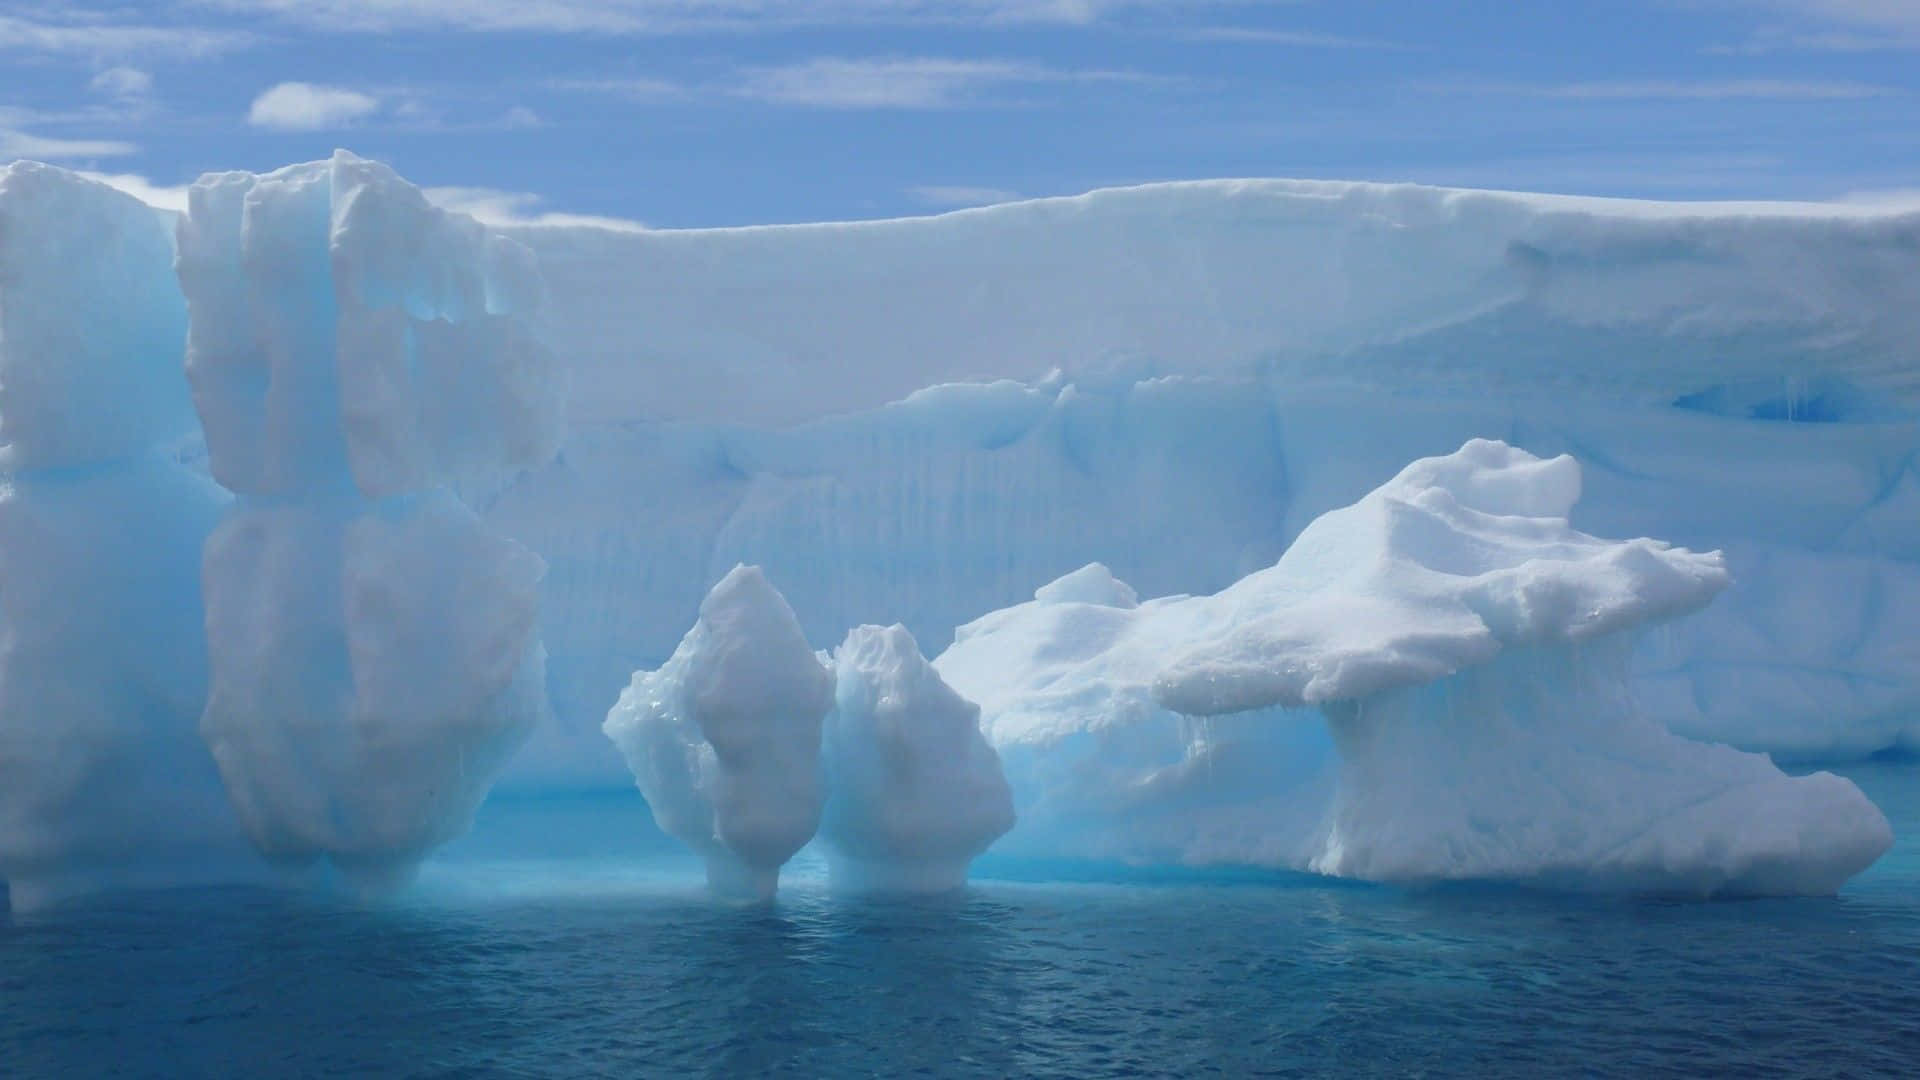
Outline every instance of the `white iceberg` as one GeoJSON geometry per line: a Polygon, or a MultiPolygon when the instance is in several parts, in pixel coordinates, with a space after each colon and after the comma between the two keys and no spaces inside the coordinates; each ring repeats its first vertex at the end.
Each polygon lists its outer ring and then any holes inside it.
{"type": "Polygon", "coordinates": [[[1015,824],[1012,797],[997,755],[979,731],[979,707],[956,693],[924,658],[908,630],[897,625],[855,627],[834,654],[835,706],[826,723],[823,753],[829,794],[820,831],[836,888],[923,893],[954,888],[965,883],[970,862],[1015,824]]]}
{"type": "Polygon", "coordinates": [[[705,596],[698,619],[669,660],[657,670],[637,672],[604,723],[604,731],[623,754],[661,829],[706,858],[709,884],[718,895],[750,899],[770,899],[777,887],[780,868],[815,835],[825,796],[820,767],[822,723],[833,702],[833,680],[809,645],[788,603],[756,567],[736,566],[705,596]]]}
{"type": "Polygon", "coordinates": [[[1076,854],[1279,865],[1388,882],[1505,881],[1569,888],[1710,895],[1830,893],[1885,852],[1892,839],[1885,819],[1850,782],[1825,773],[1790,778],[1762,756],[1676,737],[1645,717],[1631,694],[1628,667],[1635,629],[1703,607],[1729,580],[1718,558],[1647,540],[1603,541],[1571,529],[1566,518],[1580,494],[1580,467],[1570,458],[1541,459],[1502,444],[1475,439],[1453,455],[1418,461],[1358,503],[1315,520],[1276,564],[1213,596],[1152,601],[1135,608],[1035,601],[966,626],[935,666],[962,692],[980,696],[996,746],[1023,765],[1015,774],[1076,854]],[[1303,740],[1288,763],[1285,727],[1313,724],[1315,705],[1332,733],[1332,757],[1303,740]],[[1084,823],[1119,814],[1141,821],[1132,847],[1110,827],[1089,843],[1084,823]]]}

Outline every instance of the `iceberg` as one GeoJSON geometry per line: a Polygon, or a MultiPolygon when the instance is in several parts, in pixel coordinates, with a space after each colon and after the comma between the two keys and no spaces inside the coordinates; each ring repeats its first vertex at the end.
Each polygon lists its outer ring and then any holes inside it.
{"type": "Polygon", "coordinates": [[[202,563],[211,683],[200,727],[253,845],[273,863],[299,868],[326,859],[352,890],[375,895],[407,882],[421,858],[466,829],[496,775],[548,713],[543,647],[537,629],[542,559],[481,521],[465,502],[552,456],[558,442],[564,380],[537,330],[545,291],[532,256],[523,246],[438,209],[384,166],[345,154],[265,175],[213,174],[194,183],[178,231],[177,275],[190,319],[184,361],[214,478],[238,496],[206,543],[202,563]]]}
{"type": "Polygon", "coordinates": [[[1109,575],[1092,567],[1043,590],[1041,598],[964,626],[935,666],[962,692],[981,696],[991,738],[1018,767],[1019,805],[1044,808],[1041,825],[1061,834],[1027,841],[1085,855],[1276,865],[1385,882],[1499,881],[1572,889],[1712,895],[1828,894],[1879,857],[1892,842],[1885,818],[1851,783],[1827,773],[1790,778],[1763,756],[1685,739],[1649,720],[1634,699],[1627,670],[1638,630],[1703,608],[1730,581],[1720,558],[1649,540],[1605,541],[1573,530],[1567,519],[1581,493],[1581,468],[1569,457],[1542,459],[1500,443],[1473,439],[1452,455],[1420,460],[1353,505],[1318,517],[1275,564],[1214,595],[1130,603],[1123,592],[1085,588],[1109,575]],[[1293,764],[1273,730],[1317,721],[1331,733],[1331,756],[1302,743],[1293,764]],[[1116,830],[1115,815],[1139,821],[1116,830]]]}
{"type": "Polygon", "coordinates": [[[198,570],[202,544],[220,517],[227,495],[170,453],[193,429],[180,369],[186,311],[170,280],[172,250],[163,219],[135,199],[63,170],[20,163],[0,170],[0,442],[0,737],[0,875],[16,908],[27,909],[100,888],[250,877],[251,856],[197,730],[208,679],[198,570]]]}
{"type": "Polygon", "coordinates": [[[936,892],[964,885],[970,862],[1015,824],[1012,796],[997,755],[980,732],[979,707],[957,694],[924,658],[909,631],[898,625],[855,627],[834,654],[835,705],[825,724],[823,759],[829,793],[820,830],[836,887],[860,891],[936,892]]]}
{"type": "Polygon", "coordinates": [[[825,795],[820,766],[822,723],[833,702],[833,679],[808,644],[790,607],[757,567],[737,566],[712,588],[701,605],[699,617],[668,661],[657,670],[637,672],[604,722],[604,731],[624,756],[661,829],[705,858],[709,885],[719,895],[756,901],[773,897],[781,867],[813,837],[820,822],[825,795]]]}
{"type": "Polygon", "coordinates": [[[760,896],[821,819],[824,849],[865,844],[861,821],[949,806],[939,879],[961,875],[975,843],[1040,854],[1302,867],[1383,880],[1487,879],[1707,893],[1825,891],[1872,858],[1875,820],[1840,780],[1785,776],[1745,750],[1813,763],[1920,747],[1920,279],[1907,272],[1920,213],[1865,206],[1648,203],[1336,182],[1236,181],[1153,185],[892,222],[624,233],[583,226],[488,228],[441,210],[385,166],[343,153],[266,174],[214,173],[193,186],[184,215],[162,213],[61,169],[24,163],[0,170],[0,862],[15,903],[104,884],[335,870],[369,893],[401,882],[497,783],[552,791],[632,782],[607,718],[653,714],[629,683],[637,671],[671,711],[635,728],[682,759],[654,809],[714,862],[716,885],[760,896]],[[745,564],[781,582],[779,649],[793,696],[768,732],[682,679],[711,583],[745,564]],[[945,732],[955,769],[919,791],[864,751],[908,730],[900,755],[945,732]],[[1450,787],[1469,763],[1501,772],[1550,837],[1450,787]],[[1020,821],[992,842],[1001,803],[956,702],[973,702],[1020,821]],[[900,637],[850,640],[846,673],[804,647],[897,622],[900,637]],[[895,681],[930,728],[892,726],[881,701],[895,681]],[[1499,753],[1531,746],[1524,771],[1499,753]]]}

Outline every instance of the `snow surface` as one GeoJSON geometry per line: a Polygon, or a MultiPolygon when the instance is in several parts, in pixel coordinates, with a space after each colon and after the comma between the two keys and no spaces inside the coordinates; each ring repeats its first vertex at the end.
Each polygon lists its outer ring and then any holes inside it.
{"type": "Polygon", "coordinates": [[[790,607],[757,567],[737,566],[713,587],[702,602],[698,620],[663,667],[637,673],[605,721],[604,732],[622,752],[661,829],[707,858],[709,884],[716,893],[750,899],[769,899],[776,891],[780,867],[812,838],[820,822],[825,795],[820,762],[823,721],[833,702],[833,681],[808,644],[790,607]]]}
{"type": "Polygon", "coordinates": [[[820,832],[836,887],[860,890],[928,892],[955,888],[965,883],[970,862],[1015,824],[1012,797],[998,757],[979,731],[980,708],[956,693],[922,655],[910,632],[897,625],[855,627],[834,653],[835,708],[826,721],[823,755],[829,793],[820,832]]]}
{"type": "MultiPolygon", "coordinates": [[[[1163,598],[1133,607],[1081,601],[1062,588],[964,626],[935,666],[953,686],[983,702],[990,739],[1013,762],[1024,847],[1112,858],[1268,864],[1382,881],[1498,880],[1570,888],[1705,895],[1826,894],[1874,861],[1892,843],[1885,817],[1849,782],[1825,773],[1789,778],[1763,756],[1684,739],[1645,718],[1626,677],[1633,632],[1702,607],[1728,583],[1719,558],[1647,540],[1605,541],[1574,531],[1565,518],[1580,495],[1580,467],[1570,458],[1541,459],[1502,444],[1475,439],[1450,456],[1417,461],[1359,502],[1316,519],[1277,563],[1212,596],[1163,598]],[[1317,705],[1332,736],[1332,758],[1285,731],[1313,724],[1317,705]]],[[[1107,571],[1090,566],[1069,580],[1100,580],[1107,571]]]]}

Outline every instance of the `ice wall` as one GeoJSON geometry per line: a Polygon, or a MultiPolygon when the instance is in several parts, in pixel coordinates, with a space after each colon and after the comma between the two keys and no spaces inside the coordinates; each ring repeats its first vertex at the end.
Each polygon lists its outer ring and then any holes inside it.
{"type": "Polygon", "coordinates": [[[179,231],[178,279],[191,317],[185,360],[214,478],[239,496],[205,545],[203,565],[211,686],[201,728],[253,844],[274,863],[301,866],[325,858],[356,890],[381,891],[406,880],[425,853],[464,830],[500,769],[546,713],[545,656],[536,626],[543,561],[485,524],[461,501],[551,457],[559,436],[565,382],[537,333],[545,293],[532,257],[522,246],[436,208],[388,168],[346,154],[264,175],[212,174],[193,185],[179,231]]]}
{"type": "Polygon", "coordinates": [[[171,447],[190,436],[193,421],[179,367],[187,313],[172,280],[173,249],[166,222],[137,200],[63,170],[23,162],[0,170],[0,513],[0,876],[18,909],[97,888],[251,876],[253,861],[197,729],[208,684],[198,569],[201,547],[228,499],[214,484],[174,460],[171,447]]]}
{"type": "Polygon", "coordinates": [[[1804,757],[1849,756],[1920,743],[1920,618],[1875,597],[1906,594],[1920,578],[1920,360],[1919,215],[1861,208],[1775,204],[1658,204],[1360,184],[1248,181],[1158,185],[904,221],[642,234],[547,228],[519,229],[554,285],[557,348],[576,365],[575,431],[555,466],[487,503],[486,517],[548,558],[552,684],[565,732],[525,758],[525,781],[614,782],[620,773],[588,737],[629,670],[661,662],[699,602],[699,586],[738,561],[758,562],[783,581],[814,645],[830,645],[849,624],[901,621],[933,651],[960,625],[1094,559],[1149,595],[1216,590],[1273,561],[1305,523],[1387,481],[1407,462],[1483,436],[1585,462],[1587,490],[1575,523],[1606,535],[1654,535],[1726,553],[1737,583],[1704,617],[1650,636],[1634,663],[1642,696],[1677,729],[1804,757]]]}

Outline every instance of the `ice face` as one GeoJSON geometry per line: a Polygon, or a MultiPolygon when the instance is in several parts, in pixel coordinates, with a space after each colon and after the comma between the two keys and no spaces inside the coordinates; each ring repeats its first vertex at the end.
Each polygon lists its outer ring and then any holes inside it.
{"type": "Polygon", "coordinates": [[[247,831],[262,855],[297,866],[325,857],[360,891],[380,893],[408,880],[417,862],[435,847],[465,831],[496,774],[545,712],[544,655],[534,630],[542,562],[521,546],[491,533],[458,501],[442,492],[417,505],[368,512],[348,502],[237,506],[208,540],[203,558],[212,685],[200,727],[247,831]]]}
{"type": "Polygon", "coordinates": [[[179,281],[192,315],[186,361],[215,479],[242,495],[279,495],[324,490],[347,483],[375,498],[450,484],[484,484],[496,470],[542,464],[558,446],[565,391],[563,372],[533,328],[546,299],[534,257],[522,246],[463,217],[440,211],[387,167],[340,152],[329,161],[293,166],[265,175],[213,174],[194,184],[179,232],[179,281]]]}
{"type": "Polygon", "coordinates": [[[51,166],[20,162],[0,168],[0,388],[0,466],[14,470],[82,465],[120,459],[191,433],[194,423],[179,365],[186,324],[186,307],[170,276],[173,248],[166,221],[148,206],[107,186],[51,166]]]}
{"type": "Polygon", "coordinates": [[[951,689],[921,654],[909,631],[897,625],[856,627],[834,653],[835,707],[826,722],[823,756],[830,794],[821,827],[836,886],[858,890],[929,892],[963,885],[970,862],[1015,823],[1011,794],[998,757],[979,731],[979,708],[951,689]]]}
{"type": "Polygon", "coordinates": [[[1629,688],[1628,662],[1637,629],[1702,607],[1728,583],[1720,559],[1648,540],[1606,541],[1574,531],[1565,519],[1581,492],[1579,465],[1476,439],[1451,456],[1417,461],[1358,503],[1316,519],[1279,561],[1215,595],[1150,601],[1135,608],[1039,601],[990,615],[962,629],[935,666],[960,691],[980,696],[993,742],[1011,762],[1028,845],[1106,856],[1281,865],[1383,881],[1503,880],[1585,889],[1715,894],[1829,893],[1879,856],[1892,841],[1884,817],[1849,783],[1825,773],[1790,779],[1762,756],[1684,740],[1646,719],[1629,688]],[[1324,712],[1334,755],[1297,730],[1324,712]],[[1117,817],[1141,822],[1131,840],[1105,823],[1117,817]]]}
{"type": "Polygon", "coordinates": [[[637,672],[605,722],[604,731],[623,754],[661,829],[707,858],[709,882],[718,894],[752,899],[772,897],[780,867],[813,837],[819,823],[824,797],[819,761],[823,720],[833,701],[833,680],[816,657],[786,601],[756,567],[736,566],[707,593],[697,622],[659,670],[637,672]]]}
{"type": "Polygon", "coordinates": [[[241,496],[204,547],[203,571],[212,684],[200,727],[252,842],[272,862],[303,866],[325,858],[357,892],[378,894],[406,881],[425,854],[465,829],[496,775],[547,712],[543,647],[536,628],[543,560],[481,522],[457,493],[485,494],[506,470],[542,463],[557,445],[564,381],[534,329],[544,285],[528,251],[467,219],[440,211],[386,167],[344,154],[262,176],[220,173],[196,182],[179,229],[178,278],[191,314],[185,362],[214,477],[241,496]]]}
{"type": "Polygon", "coordinates": [[[201,546],[228,500],[224,493],[162,452],[193,428],[180,363],[185,310],[171,284],[171,245],[164,222],[142,203],[63,170],[23,163],[0,169],[0,436],[7,444],[0,477],[0,872],[15,907],[29,908],[102,887],[242,879],[258,874],[196,727],[206,694],[207,669],[198,570],[201,546]]]}

